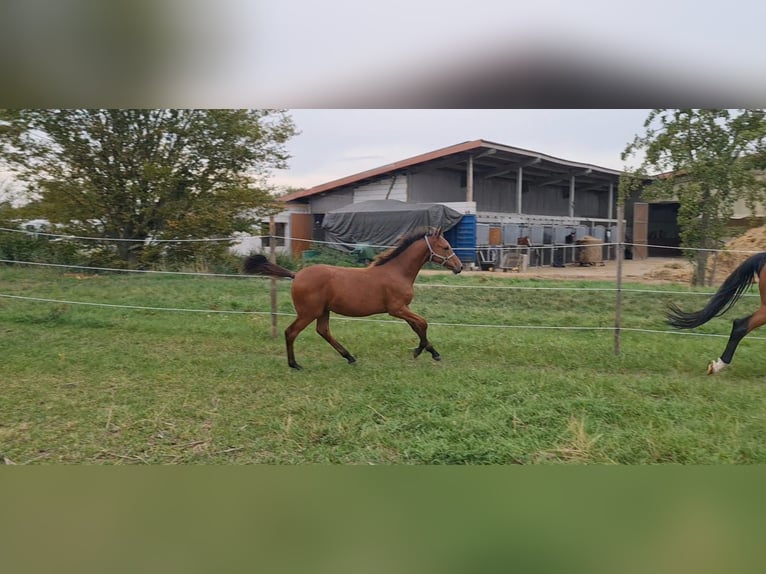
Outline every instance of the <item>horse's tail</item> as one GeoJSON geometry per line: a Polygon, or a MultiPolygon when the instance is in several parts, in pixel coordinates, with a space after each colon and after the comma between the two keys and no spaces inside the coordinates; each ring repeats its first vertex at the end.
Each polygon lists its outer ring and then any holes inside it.
{"type": "Polygon", "coordinates": [[[247,274],[260,274],[278,277],[294,278],[296,273],[270,262],[262,253],[246,257],[242,267],[243,272],[247,274]]]}
{"type": "Polygon", "coordinates": [[[739,299],[753,282],[755,275],[759,274],[766,260],[766,252],[751,256],[733,271],[727,278],[718,290],[710,299],[704,308],[695,312],[684,312],[674,304],[669,305],[666,314],[669,324],[677,328],[686,329],[695,328],[728,311],[739,299]]]}

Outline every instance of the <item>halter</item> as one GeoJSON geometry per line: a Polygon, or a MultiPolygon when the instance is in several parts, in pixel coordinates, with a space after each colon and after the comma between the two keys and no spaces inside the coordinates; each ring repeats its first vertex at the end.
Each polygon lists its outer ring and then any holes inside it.
{"type": "Polygon", "coordinates": [[[441,259],[441,265],[446,266],[448,260],[451,258],[456,256],[454,250],[450,255],[446,257],[435,253],[431,246],[427,235],[425,235],[424,239],[428,247],[430,254],[430,258],[429,256],[428,262],[432,262],[436,263],[433,258],[437,257],[441,259]]]}

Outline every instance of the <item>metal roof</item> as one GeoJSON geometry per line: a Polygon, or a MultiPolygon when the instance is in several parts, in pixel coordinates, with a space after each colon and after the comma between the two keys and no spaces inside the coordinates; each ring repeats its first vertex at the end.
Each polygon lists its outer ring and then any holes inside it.
{"type": "Polygon", "coordinates": [[[522,166],[524,181],[537,185],[568,185],[570,176],[575,176],[578,188],[608,189],[609,184],[616,184],[622,172],[590,164],[561,159],[534,151],[512,147],[479,139],[461,143],[368,170],[281,197],[281,201],[299,201],[309,197],[391,174],[426,168],[437,168],[465,172],[469,156],[473,157],[474,177],[515,179],[517,169],[522,166]]]}

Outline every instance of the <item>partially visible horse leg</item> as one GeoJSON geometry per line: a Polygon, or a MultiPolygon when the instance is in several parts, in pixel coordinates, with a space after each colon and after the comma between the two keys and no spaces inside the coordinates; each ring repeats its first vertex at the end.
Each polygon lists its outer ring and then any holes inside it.
{"type": "Polygon", "coordinates": [[[766,324],[766,267],[764,267],[759,274],[759,284],[760,306],[756,312],[749,316],[734,320],[731,333],[725,349],[720,358],[712,362],[708,366],[707,374],[713,374],[718,373],[730,364],[739,343],[746,335],[757,328],[766,324]]]}
{"type": "Polygon", "coordinates": [[[766,324],[766,306],[762,303],[758,310],[750,316],[734,320],[731,333],[725,349],[720,358],[712,362],[708,365],[707,374],[713,374],[718,373],[730,364],[739,343],[746,335],[755,329],[766,324]]]}
{"type": "Polygon", "coordinates": [[[440,355],[433,347],[427,338],[427,331],[428,325],[426,320],[421,316],[413,312],[406,306],[402,308],[394,311],[389,311],[390,315],[405,320],[419,337],[420,341],[419,346],[414,350],[413,354],[416,359],[424,349],[431,354],[434,360],[440,360],[440,355]]]}
{"type": "Polygon", "coordinates": [[[299,315],[285,330],[285,337],[288,362],[289,367],[300,370],[303,368],[295,361],[294,350],[294,342],[300,332],[306,328],[314,319],[314,317],[308,316],[303,316],[299,315]]]}
{"type": "Polygon", "coordinates": [[[329,312],[327,309],[321,316],[317,318],[316,331],[342,356],[347,360],[349,364],[354,364],[356,360],[343,345],[342,345],[331,335],[329,327],[329,312]]]}

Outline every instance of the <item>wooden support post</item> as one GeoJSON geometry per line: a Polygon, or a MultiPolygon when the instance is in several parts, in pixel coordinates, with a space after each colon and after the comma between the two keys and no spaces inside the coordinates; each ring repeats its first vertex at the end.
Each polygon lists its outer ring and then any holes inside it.
{"type": "Polygon", "coordinates": [[[469,155],[468,160],[466,178],[466,202],[474,202],[474,188],[473,181],[474,177],[473,172],[473,156],[469,155]]]}
{"type": "MultiPolygon", "coordinates": [[[[277,280],[274,276],[270,280],[271,320],[271,334],[273,339],[277,339],[277,296],[276,292],[277,280]]],[[[274,215],[271,215],[269,223],[269,236],[270,256],[269,258],[272,263],[276,263],[276,254],[275,245],[276,241],[275,232],[276,227],[274,215]]]]}
{"type": "Polygon", "coordinates": [[[569,217],[572,218],[574,217],[575,207],[575,175],[570,176],[569,195],[569,217]]]}
{"type": "Polygon", "coordinates": [[[613,190],[613,183],[610,182],[609,186],[608,207],[607,219],[612,219],[613,215],[614,195],[613,190]]]}

